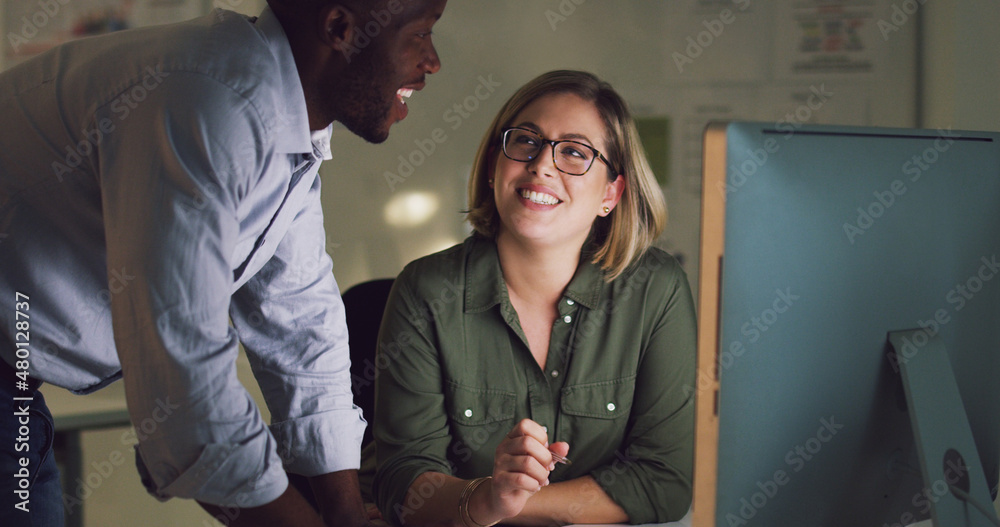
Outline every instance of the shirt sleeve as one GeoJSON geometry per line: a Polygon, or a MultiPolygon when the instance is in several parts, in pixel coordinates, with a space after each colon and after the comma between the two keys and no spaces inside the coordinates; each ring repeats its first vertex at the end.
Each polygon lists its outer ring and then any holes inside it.
{"type": "Polygon", "coordinates": [[[610,464],[594,469],[591,474],[609,496],[625,510],[631,523],[644,523],[676,521],[686,514],[691,505],[694,438],[694,394],[696,341],[696,320],[692,296],[684,273],[672,259],[665,267],[654,255],[644,260],[651,270],[651,290],[645,295],[634,295],[633,299],[665,299],[653,321],[649,340],[638,367],[633,403],[622,448],[624,455],[610,464]]]}
{"type": "Polygon", "coordinates": [[[343,303],[332,272],[332,262],[325,250],[325,237],[320,199],[320,178],[316,177],[304,208],[296,217],[273,255],[260,271],[234,295],[231,314],[272,417],[271,430],[277,440],[279,452],[288,471],[308,476],[359,468],[361,443],[366,424],[358,407],[353,404],[348,336],[343,303]]]}
{"type": "Polygon", "coordinates": [[[129,412],[137,437],[137,465],[146,488],[157,498],[184,497],[218,505],[246,507],[262,505],[276,499],[288,485],[274,442],[251,397],[238,381],[234,365],[239,343],[227,316],[233,284],[233,254],[239,231],[236,207],[266,160],[264,147],[246,147],[270,144],[257,112],[244,98],[202,74],[171,71],[155,88],[144,91],[144,98],[125,104],[120,98],[96,111],[96,122],[112,127],[97,147],[107,251],[107,271],[132,277],[126,284],[109,292],[116,349],[121,362],[129,412]]]}
{"type": "Polygon", "coordinates": [[[397,526],[421,504],[406,502],[407,491],[419,474],[432,471],[452,475],[447,453],[451,440],[442,388],[442,378],[437,349],[431,323],[418,313],[424,313],[410,287],[411,267],[403,271],[394,283],[388,300],[379,335],[376,365],[379,369],[376,379],[376,405],[374,435],[376,446],[377,468],[372,491],[379,509],[397,526]]]}

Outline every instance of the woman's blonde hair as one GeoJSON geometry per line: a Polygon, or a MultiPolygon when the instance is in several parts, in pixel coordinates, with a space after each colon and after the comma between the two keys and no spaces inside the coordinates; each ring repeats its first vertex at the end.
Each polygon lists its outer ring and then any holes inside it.
{"type": "Polygon", "coordinates": [[[543,74],[524,85],[505,103],[487,130],[477,151],[469,184],[469,209],[467,219],[477,233],[495,240],[499,223],[496,205],[488,180],[501,153],[500,137],[502,132],[525,107],[540,97],[555,94],[573,94],[595,105],[605,125],[605,154],[613,168],[608,168],[611,181],[620,173],[624,181],[624,191],[616,208],[608,216],[596,218],[584,250],[585,255],[604,270],[606,280],[611,281],[627,269],[655,240],[665,226],[667,213],[664,199],[648,163],[633,120],[626,104],[610,85],[587,72],[560,70],[543,74]]]}

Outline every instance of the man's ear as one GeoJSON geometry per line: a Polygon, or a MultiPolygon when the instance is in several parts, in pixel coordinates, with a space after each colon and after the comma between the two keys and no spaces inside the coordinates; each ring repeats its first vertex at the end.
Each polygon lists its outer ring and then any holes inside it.
{"type": "Polygon", "coordinates": [[[336,4],[331,4],[322,8],[319,13],[318,22],[319,40],[328,46],[347,55],[354,47],[353,41],[357,27],[355,14],[342,5],[336,4]]]}

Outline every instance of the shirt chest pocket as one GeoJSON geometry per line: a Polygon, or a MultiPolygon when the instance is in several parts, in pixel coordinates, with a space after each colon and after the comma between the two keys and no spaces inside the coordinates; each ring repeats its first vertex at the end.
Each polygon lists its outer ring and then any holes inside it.
{"type": "Polygon", "coordinates": [[[635,389],[635,381],[636,377],[634,375],[615,380],[575,385],[562,388],[561,409],[564,414],[579,417],[585,417],[610,420],[628,416],[631,408],[635,389]]]}
{"type": "Polygon", "coordinates": [[[505,391],[466,387],[449,381],[446,385],[446,399],[447,411],[452,422],[466,426],[479,426],[513,419],[515,415],[515,394],[505,391]]]}

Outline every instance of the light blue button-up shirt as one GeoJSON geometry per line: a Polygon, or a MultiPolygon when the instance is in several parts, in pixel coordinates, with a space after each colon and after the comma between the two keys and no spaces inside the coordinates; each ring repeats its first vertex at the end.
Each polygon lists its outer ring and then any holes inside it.
{"type": "MultiPolygon", "coordinates": [[[[17,291],[30,297],[30,375],[81,394],[91,392],[122,377],[137,438],[137,463],[147,489],[159,498],[186,497],[220,505],[257,506],[276,499],[288,486],[283,468],[309,476],[358,467],[360,443],[365,423],[354,404],[350,384],[348,341],[343,306],[325,247],[318,165],[329,157],[330,129],[310,133],[303,92],[288,42],[278,21],[268,9],[257,19],[219,10],[194,21],[74,41],[0,75],[0,298],[11,315],[17,291]],[[238,341],[243,343],[272,416],[270,430],[235,375],[238,341]]],[[[14,364],[14,324],[4,324],[0,331],[0,356],[14,364]]]]}

